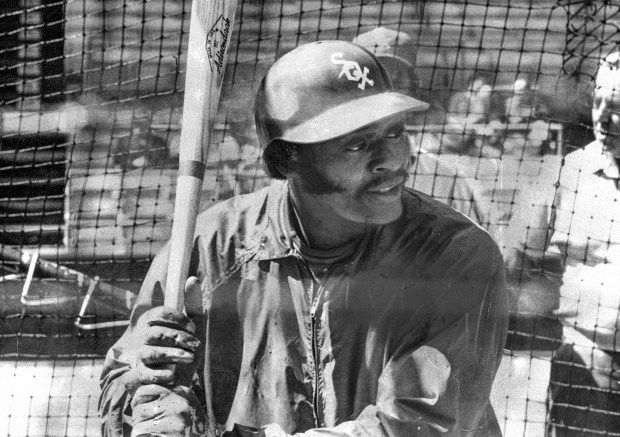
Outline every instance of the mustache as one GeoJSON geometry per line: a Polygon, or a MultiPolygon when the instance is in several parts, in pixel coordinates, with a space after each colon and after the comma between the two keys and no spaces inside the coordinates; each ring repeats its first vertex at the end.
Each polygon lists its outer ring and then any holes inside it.
{"type": "Polygon", "coordinates": [[[374,178],[370,181],[364,186],[364,190],[367,190],[379,187],[386,183],[400,183],[407,180],[409,176],[408,172],[404,168],[394,172],[390,172],[386,173],[374,178]]]}

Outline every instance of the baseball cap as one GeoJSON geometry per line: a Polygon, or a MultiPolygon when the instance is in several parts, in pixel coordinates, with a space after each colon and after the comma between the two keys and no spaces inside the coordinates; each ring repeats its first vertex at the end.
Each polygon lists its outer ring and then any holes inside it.
{"type": "Polygon", "coordinates": [[[266,146],[272,141],[278,139],[301,144],[322,142],[340,137],[370,124],[397,114],[429,109],[427,103],[394,91],[384,68],[374,55],[367,50],[351,42],[343,41],[320,41],[303,45],[286,54],[272,65],[260,84],[255,103],[255,115],[258,134],[262,145],[266,146]]]}

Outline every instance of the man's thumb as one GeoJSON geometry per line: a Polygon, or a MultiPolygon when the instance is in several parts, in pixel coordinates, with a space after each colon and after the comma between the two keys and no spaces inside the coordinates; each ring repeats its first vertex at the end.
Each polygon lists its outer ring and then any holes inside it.
{"type": "Polygon", "coordinates": [[[190,276],[186,281],[185,286],[185,303],[186,313],[187,311],[191,312],[202,307],[202,295],[200,286],[200,282],[198,278],[194,276],[190,276]]]}
{"type": "Polygon", "coordinates": [[[187,294],[192,292],[199,288],[199,282],[198,278],[194,276],[190,276],[186,281],[185,286],[185,293],[187,294]]]}

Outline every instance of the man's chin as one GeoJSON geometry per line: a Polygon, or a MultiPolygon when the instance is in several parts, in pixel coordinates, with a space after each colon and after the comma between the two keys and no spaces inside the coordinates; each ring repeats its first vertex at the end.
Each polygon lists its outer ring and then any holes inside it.
{"type": "Polygon", "coordinates": [[[372,225],[379,226],[388,224],[393,222],[397,220],[401,217],[403,213],[403,209],[402,204],[398,204],[390,207],[386,207],[379,210],[373,211],[373,213],[365,216],[365,223],[372,225]]]}

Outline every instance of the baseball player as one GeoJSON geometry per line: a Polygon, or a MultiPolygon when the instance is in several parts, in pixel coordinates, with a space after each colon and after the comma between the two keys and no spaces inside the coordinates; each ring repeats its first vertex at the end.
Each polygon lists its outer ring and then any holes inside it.
{"type": "Polygon", "coordinates": [[[275,62],[261,83],[256,97],[255,118],[267,168],[275,182],[262,190],[221,202],[199,216],[186,293],[186,315],[160,305],[166,277],[167,249],[157,255],[141,289],[128,330],[108,353],[103,370],[100,406],[103,434],[203,435],[209,429],[224,436],[480,436],[499,435],[499,428],[488,398],[506,338],[507,306],[502,258],[492,238],[463,215],[421,193],[404,188],[410,152],[403,128],[407,112],[425,110],[428,104],[393,91],[384,69],[371,53],[348,41],[323,41],[300,46],[275,62]]]}

